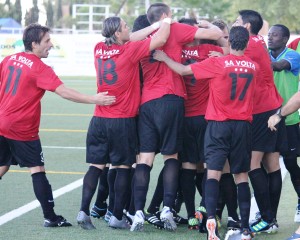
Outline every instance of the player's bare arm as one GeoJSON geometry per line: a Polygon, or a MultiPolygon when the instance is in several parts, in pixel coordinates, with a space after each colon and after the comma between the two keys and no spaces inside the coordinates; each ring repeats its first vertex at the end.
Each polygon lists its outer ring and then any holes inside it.
{"type": "Polygon", "coordinates": [[[274,72],[275,71],[290,70],[291,69],[291,65],[290,64],[287,60],[283,59],[281,60],[276,62],[272,62],[272,66],[274,72]]]}
{"type": "Polygon", "coordinates": [[[175,72],[183,76],[185,75],[189,75],[193,74],[191,67],[188,65],[186,66],[182,64],[175,61],[174,61],[166,55],[163,51],[157,50],[156,50],[153,56],[154,59],[160,61],[165,62],[168,66],[171,69],[175,72]]]}
{"type": "Polygon", "coordinates": [[[64,98],[74,102],[91,104],[102,105],[109,105],[113,104],[116,100],[116,98],[117,97],[108,95],[108,92],[101,92],[95,95],[86,95],[76,91],[76,90],[70,88],[67,88],[67,87],[63,85],[63,84],[56,88],[55,93],[64,98]]]}
{"type": "Polygon", "coordinates": [[[221,29],[215,25],[205,20],[201,20],[198,25],[199,27],[195,35],[195,39],[206,39],[217,40],[223,37],[223,33],[221,29]]]}

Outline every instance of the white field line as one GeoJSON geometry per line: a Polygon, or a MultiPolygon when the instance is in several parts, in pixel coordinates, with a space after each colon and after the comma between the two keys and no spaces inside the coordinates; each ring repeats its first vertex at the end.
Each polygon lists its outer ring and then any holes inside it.
{"type": "MultiPolygon", "coordinates": [[[[251,199],[251,208],[250,213],[249,222],[253,222],[255,219],[255,215],[258,211],[259,212],[257,204],[255,199],[254,196],[251,199]]],[[[280,165],[281,169],[282,181],[283,181],[287,173],[287,170],[284,164],[282,157],[280,157],[280,165]]]]}
{"type": "MultiPolygon", "coordinates": [[[[24,214],[40,206],[40,203],[36,200],[33,201],[23,206],[13,210],[1,216],[0,217],[0,226],[24,214]]],[[[80,179],[59,189],[53,192],[53,197],[54,199],[64,194],[82,186],[83,180],[83,178],[80,179]]]]}

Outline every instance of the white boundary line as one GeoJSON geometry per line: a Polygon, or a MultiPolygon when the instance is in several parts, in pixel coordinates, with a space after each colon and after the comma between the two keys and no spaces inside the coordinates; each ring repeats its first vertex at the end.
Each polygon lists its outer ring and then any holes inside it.
{"type": "MultiPolygon", "coordinates": [[[[0,226],[24,214],[40,206],[40,203],[36,200],[33,201],[23,206],[13,210],[1,216],[0,217],[0,226]]],[[[82,186],[83,182],[83,178],[80,179],[59,189],[53,192],[53,197],[54,199],[64,194],[82,186]]]]}

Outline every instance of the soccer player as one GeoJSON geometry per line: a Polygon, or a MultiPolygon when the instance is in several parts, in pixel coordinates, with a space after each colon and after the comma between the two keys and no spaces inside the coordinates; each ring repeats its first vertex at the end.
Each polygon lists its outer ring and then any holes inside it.
{"type": "Polygon", "coordinates": [[[276,214],[273,210],[278,206],[281,192],[282,184],[281,174],[279,162],[279,152],[283,146],[284,138],[281,136],[285,130],[284,122],[280,127],[278,132],[273,132],[268,129],[266,123],[269,117],[275,113],[281,105],[283,101],[276,88],[274,80],[270,57],[265,43],[263,37],[258,34],[263,25],[263,20],[261,16],[258,12],[251,10],[241,10],[237,19],[233,26],[243,26],[250,32],[250,41],[244,54],[259,64],[260,69],[257,75],[257,83],[255,87],[255,92],[254,97],[252,133],[252,146],[251,169],[249,175],[258,207],[262,217],[252,224],[251,230],[257,232],[275,232],[279,229],[275,218],[276,214]],[[267,177],[261,166],[262,162],[267,172],[267,177]]]}
{"type": "Polygon", "coordinates": [[[249,228],[250,200],[250,189],[248,183],[248,172],[250,168],[251,148],[251,127],[253,104],[253,99],[255,82],[258,66],[254,61],[244,55],[244,51],[247,46],[249,38],[249,33],[244,27],[233,27],[230,31],[229,38],[230,50],[230,54],[226,56],[215,58],[210,58],[200,62],[185,66],[174,61],[161,51],[156,51],[153,58],[164,62],[173,70],[181,75],[187,75],[194,74],[195,80],[209,81],[209,98],[205,116],[208,123],[205,135],[204,144],[205,162],[207,166],[207,179],[205,189],[205,200],[208,218],[206,225],[208,231],[208,235],[207,239],[219,240],[215,217],[219,191],[219,182],[226,159],[228,158],[231,170],[235,177],[238,189],[238,200],[241,218],[241,240],[252,239],[249,228]]]}
{"type": "MultiPolygon", "coordinates": [[[[94,49],[94,60],[97,77],[97,83],[98,91],[108,91],[116,96],[117,100],[116,103],[108,107],[103,106],[95,107],[94,115],[90,122],[86,140],[87,147],[86,162],[90,164],[89,168],[84,177],[83,183],[81,207],[77,217],[77,221],[83,229],[91,230],[95,228],[91,221],[90,216],[89,206],[96,189],[99,177],[107,163],[111,163],[111,168],[115,170],[114,183],[109,185],[114,187],[114,203],[112,215],[109,221],[109,226],[113,228],[118,228],[125,229],[131,227],[123,217],[123,211],[126,201],[126,196],[129,183],[131,166],[135,160],[136,154],[137,135],[136,130],[136,117],[140,101],[139,60],[144,57],[148,56],[152,50],[163,45],[166,42],[170,32],[170,26],[171,20],[167,14],[162,14],[158,21],[162,20],[161,26],[154,37],[142,41],[130,42],[129,28],[124,20],[118,17],[110,17],[104,20],[102,34],[105,38],[105,42],[99,42],[94,49]]],[[[137,34],[145,37],[159,27],[159,23],[137,32],[137,34]]]]}
{"type": "MultiPolygon", "coordinates": [[[[136,180],[134,186],[134,198],[136,211],[131,231],[142,231],[144,223],[144,215],[143,210],[145,206],[146,198],[150,176],[150,172],[154,159],[156,150],[159,150],[163,156],[164,163],[163,180],[164,190],[163,209],[160,215],[161,220],[164,222],[166,229],[173,231],[177,228],[171,209],[174,203],[178,186],[178,175],[179,169],[178,152],[181,148],[182,134],[182,127],[184,115],[184,99],[186,95],[184,82],[180,76],[174,73],[164,65],[148,57],[141,60],[144,81],[143,85],[141,103],[139,114],[138,130],[140,147],[140,156],[135,173],[136,180]]],[[[206,21],[202,21],[201,26],[207,28],[199,28],[178,23],[172,23],[170,36],[163,48],[175,60],[180,61],[183,45],[196,39],[205,38],[217,40],[222,36],[221,30],[217,27],[206,21]]],[[[163,3],[156,3],[151,5],[147,11],[148,20],[152,24],[158,20],[162,14],[170,14],[170,7],[163,3]]],[[[150,37],[154,36],[151,33],[150,37]]]]}
{"type": "Polygon", "coordinates": [[[294,39],[291,43],[289,43],[287,47],[296,51],[299,53],[300,53],[300,38],[298,38],[294,39]]]}
{"type": "MultiPolygon", "coordinates": [[[[284,100],[284,104],[298,91],[300,66],[300,54],[293,50],[286,47],[288,41],[290,36],[290,31],[285,25],[277,24],[271,27],[268,34],[268,46],[270,50],[270,57],[271,57],[275,83],[278,91],[284,100]]],[[[297,162],[297,157],[300,156],[300,143],[299,120],[299,113],[296,112],[286,117],[285,121],[287,136],[288,147],[287,151],[280,153],[283,157],[284,163],[291,176],[291,180],[298,197],[298,204],[296,208],[296,213],[294,219],[295,222],[300,222],[300,169],[297,162]]]]}
{"type": "MultiPolygon", "coordinates": [[[[66,87],[58,77],[50,66],[45,65],[40,58],[47,58],[50,50],[53,46],[49,33],[51,29],[37,24],[30,24],[24,31],[23,36],[23,40],[25,51],[8,56],[4,58],[0,65],[0,166],[7,171],[10,165],[17,164],[21,167],[27,167],[31,173],[34,192],[37,199],[41,205],[44,217],[44,227],[66,227],[72,225],[65,218],[55,213],[52,190],[45,173],[44,160],[40,139],[38,134],[41,114],[41,100],[47,90],[53,92],[64,98],[75,102],[104,105],[108,105],[115,102],[115,97],[107,95],[106,91],[93,96],[84,95],[72,89],[66,87]]],[[[1,175],[6,172],[1,172],[1,175]]]]}

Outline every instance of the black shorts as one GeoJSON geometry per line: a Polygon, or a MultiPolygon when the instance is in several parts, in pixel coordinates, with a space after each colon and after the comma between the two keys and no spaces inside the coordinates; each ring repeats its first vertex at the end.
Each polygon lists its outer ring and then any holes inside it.
{"type": "Polygon", "coordinates": [[[196,164],[200,162],[204,163],[204,138],[205,132],[207,125],[207,121],[205,120],[203,115],[201,116],[186,117],[184,118],[183,135],[183,148],[181,152],[179,153],[180,159],[183,162],[187,162],[196,164]]]}
{"type": "Polygon", "coordinates": [[[25,167],[29,168],[39,166],[44,166],[44,159],[40,140],[28,141],[21,141],[9,139],[2,136],[0,136],[0,166],[18,165],[21,167],[25,167]]]}
{"type": "Polygon", "coordinates": [[[286,126],[288,151],[284,151],[280,153],[283,157],[285,157],[296,158],[300,156],[300,133],[299,124],[293,124],[295,125],[290,125],[286,126]]]}
{"type": "Polygon", "coordinates": [[[222,171],[226,160],[228,157],[230,168],[231,173],[236,174],[244,172],[248,172],[250,170],[251,150],[251,124],[246,121],[238,121],[232,120],[230,121],[219,122],[217,121],[208,121],[208,123],[205,135],[204,149],[205,157],[205,161],[207,165],[207,169],[211,170],[222,171]]]}
{"type": "Polygon", "coordinates": [[[114,166],[124,165],[131,166],[136,160],[137,139],[136,124],[136,118],[109,118],[93,117],[90,122],[89,128],[88,130],[86,144],[87,148],[86,153],[86,161],[87,163],[104,165],[103,164],[111,163],[114,166]]]}
{"type": "Polygon", "coordinates": [[[155,152],[160,151],[162,155],[170,155],[178,153],[182,148],[182,137],[184,113],[184,99],[175,95],[166,95],[160,98],[152,100],[143,104],[140,108],[139,116],[138,131],[140,147],[140,152],[155,152]]]}
{"type": "Polygon", "coordinates": [[[277,131],[271,131],[268,127],[268,120],[270,116],[276,113],[277,109],[269,111],[253,115],[252,132],[253,139],[252,146],[252,151],[257,151],[266,153],[287,151],[286,130],[284,121],[280,121],[277,125],[277,131]]]}

